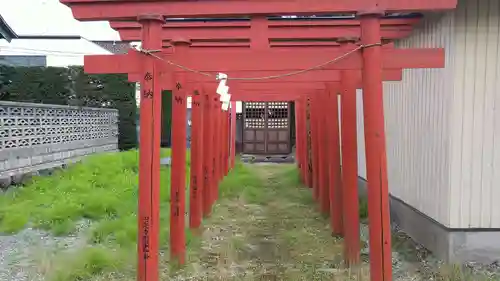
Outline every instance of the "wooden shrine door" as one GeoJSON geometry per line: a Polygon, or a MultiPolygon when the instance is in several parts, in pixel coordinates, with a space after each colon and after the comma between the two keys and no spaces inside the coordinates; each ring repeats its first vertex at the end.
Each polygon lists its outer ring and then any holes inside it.
{"type": "Polygon", "coordinates": [[[290,102],[243,102],[243,154],[273,155],[285,155],[291,153],[290,124],[290,102]]]}

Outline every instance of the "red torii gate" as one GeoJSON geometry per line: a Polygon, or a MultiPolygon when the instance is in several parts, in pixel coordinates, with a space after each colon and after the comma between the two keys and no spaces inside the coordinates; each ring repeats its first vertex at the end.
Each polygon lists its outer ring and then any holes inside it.
{"type": "MultiPolygon", "coordinates": [[[[387,48],[383,48],[389,53],[394,50],[395,55],[389,57],[399,61],[395,62],[391,62],[388,58],[389,67],[400,68],[403,66],[410,67],[412,62],[415,67],[429,66],[430,67],[439,67],[443,66],[442,56],[442,50],[400,50],[387,48]],[[418,55],[420,51],[424,52],[424,53],[436,56],[431,58],[422,55],[420,59],[418,55]],[[401,59],[404,55],[406,59],[401,59]]],[[[196,67],[190,65],[191,68],[202,69],[207,69],[212,72],[216,69],[210,69],[210,65],[203,66],[202,57],[208,57],[205,53],[209,54],[210,58],[214,60],[227,60],[224,64],[218,66],[224,69],[225,72],[234,69],[239,69],[240,65],[236,56],[231,59],[231,55],[239,54],[243,54],[254,63],[258,60],[257,64],[263,65],[267,62],[274,61],[267,58],[262,61],[262,55],[268,56],[267,51],[263,51],[259,57],[247,57],[252,55],[245,51],[238,50],[233,54],[227,52],[221,53],[214,51],[210,51],[189,49],[190,60],[192,60],[196,65],[196,67]],[[237,63],[230,64],[235,61],[237,63]]],[[[236,81],[237,84],[232,85],[232,89],[247,90],[263,90],[269,87],[266,83],[247,82],[248,84],[252,84],[249,89],[241,86],[246,81],[236,81]]],[[[314,190],[317,198],[323,198],[322,203],[322,208],[323,212],[327,212],[329,204],[328,197],[319,195],[319,191],[325,191],[317,185],[327,186],[327,183],[323,182],[320,185],[319,181],[313,181],[314,190]]],[[[274,59],[274,60],[283,61],[282,59],[287,58],[289,55],[282,55],[289,50],[281,50],[277,51],[269,51],[274,59]]],[[[306,49],[301,57],[306,58],[314,57],[313,53],[316,53],[314,49],[306,49]]],[[[297,88],[298,84],[285,84],[278,87],[285,89],[293,90],[297,88]]],[[[353,61],[351,65],[342,67],[349,69],[354,69],[357,62],[359,69],[360,61],[353,61]]],[[[99,59],[102,64],[105,58],[113,59],[113,63],[119,62],[117,57],[111,58],[108,56],[103,56],[99,59]]],[[[299,65],[288,66],[291,69],[299,69],[306,66],[306,62],[299,65]]],[[[101,69],[101,71],[108,72],[115,72],[120,71],[120,69],[111,69],[108,67],[105,69],[101,69]]],[[[121,68],[121,70],[130,74],[133,70],[132,68],[134,64],[129,64],[129,70],[121,68]]],[[[319,173],[321,174],[315,177],[323,179],[327,178],[324,172],[320,169],[319,173]]],[[[94,63],[86,63],[86,71],[88,71],[94,63]]],[[[259,69],[251,63],[251,71],[258,71],[259,69]]],[[[162,84],[164,88],[168,87],[169,82],[164,80],[162,84]]],[[[335,225],[337,226],[336,229],[340,229],[339,220],[337,218],[335,225]]],[[[313,155],[322,155],[321,151],[316,151],[313,155]]],[[[133,57],[135,54],[128,54],[123,56],[133,57]]],[[[133,74],[131,80],[137,79],[137,75],[135,73],[135,79],[133,74]]],[[[112,61],[109,59],[107,65],[112,65],[112,61]]],[[[347,60],[354,57],[354,55],[344,59],[347,60]]],[[[281,62],[274,65],[279,66],[284,63],[281,62]]],[[[320,85],[318,89],[324,89],[324,86],[320,85]]],[[[98,69],[92,69],[90,72],[98,71],[98,69]]],[[[340,48],[335,48],[336,51],[342,51],[340,48]]],[[[345,63],[345,61],[341,61],[337,64],[345,63]]],[[[166,63],[163,67],[169,67],[166,63]]],[[[87,62],[91,62],[90,57],[87,62]]],[[[162,72],[166,72],[168,70],[162,70],[162,72]]],[[[400,76],[398,78],[394,80],[400,80],[400,76]]],[[[354,45],[351,49],[355,49],[354,45]]],[[[132,57],[129,61],[133,61],[132,57]]],[[[399,75],[401,73],[393,73],[399,75]]],[[[339,77],[339,73],[335,76],[339,77]]],[[[177,58],[176,62],[180,60],[177,58]]],[[[185,63],[182,65],[189,65],[185,63]]],[[[336,80],[331,79],[332,82],[336,80]]],[[[336,65],[332,65],[334,68],[336,65]]],[[[340,204],[336,204],[337,207],[340,204]]],[[[333,216],[334,219],[337,216],[333,216]]],[[[340,233],[340,230],[336,231],[340,233]]],[[[391,74],[390,72],[386,74],[391,74]]],[[[391,80],[390,78],[386,80],[391,80]]]]}
{"type": "MultiPolygon", "coordinates": [[[[344,151],[344,155],[349,155],[343,158],[345,163],[344,167],[354,167],[352,171],[347,168],[342,169],[343,178],[350,190],[356,192],[348,202],[350,204],[343,204],[347,207],[351,206],[355,212],[349,212],[345,213],[338,209],[334,210],[329,210],[329,197],[324,194],[328,194],[328,187],[339,186],[339,179],[332,179],[331,183],[326,182],[329,173],[331,175],[335,172],[326,173],[321,168],[329,165],[319,165],[320,175],[316,175],[319,180],[313,181],[313,185],[315,197],[320,200],[321,206],[321,211],[326,214],[330,213],[332,220],[332,226],[335,233],[342,234],[341,215],[344,213],[350,217],[348,221],[348,237],[359,237],[359,221],[357,208],[353,207],[358,205],[357,196],[357,148],[356,141],[349,151],[344,151]]],[[[237,81],[231,85],[232,93],[232,100],[240,101],[277,100],[294,100],[305,94],[310,94],[311,91],[322,90],[326,89],[323,84],[327,82],[340,81],[340,72],[336,71],[324,71],[332,74],[331,79],[323,79],[316,77],[310,77],[312,81],[308,83],[304,83],[302,76],[287,77],[273,82],[272,87],[280,90],[281,94],[277,95],[269,95],[263,96],[262,91],[268,90],[270,86],[269,83],[255,82],[237,81]],[[291,94],[295,91],[301,91],[301,93],[291,94]],[[320,83],[311,85],[311,82],[320,83]]],[[[346,102],[341,103],[343,115],[350,117],[350,121],[343,120],[346,124],[353,124],[356,129],[356,117],[355,96],[354,99],[354,106],[347,101],[353,100],[346,97],[346,102]],[[354,111],[354,115],[346,113],[354,111]]],[[[385,81],[399,81],[403,78],[401,70],[386,70],[383,72],[385,81]]],[[[353,238],[351,244],[346,242],[346,249],[353,248],[356,250],[346,252],[354,252],[353,257],[345,256],[351,261],[357,261],[359,256],[359,241],[353,238]],[[352,244],[358,244],[358,246],[352,246],[352,244]]],[[[351,71],[352,79],[359,81],[356,85],[349,85],[353,87],[361,88],[361,72],[351,71]]],[[[314,157],[318,159],[326,159],[325,153],[316,151],[317,147],[315,147],[314,157]]],[[[138,81],[138,75],[134,74],[129,74],[130,81],[138,81]]],[[[349,149],[349,144],[344,141],[352,138],[343,138],[342,146],[349,149]]],[[[212,84],[214,90],[216,86],[214,82],[204,84],[206,90],[212,84]]],[[[232,130],[231,140],[235,139],[235,130],[232,130]]],[[[231,160],[234,161],[234,148],[231,155],[231,160]]],[[[341,208],[341,204],[335,204],[336,207],[341,208]]],[[[306,182],[311,187],[310,180],[306,182]]],[[[344,126],[346,134],[348,129],[344,126]]],[[[192,130],[196,130],[194,124],[192,130]]],[[[296,149],[300,155],[300,149],[296,149]]],[[[349,76],[344,73],[345,78],[349,76]]],[[[235,122],[233,113],[233,123],[235,122]]],[[[196,151],[192,151],[193,156],[196,151]]],[[[340,197],[335,197],[336,200],[340,197]]]]}
{"type": "MultiPolygon", "coordinates": [[[[236,100],[246,101],[258,99],[259,100],[271,100],[273,97],[282,100],[285,98],[288,100],[293,100],[298,98],[303,97],[305,92],[299,92],[292,94],[281,95],[281,99],[279,95],[275,95],[264,94],[266,93],[262,84],[258,85],[257,89],[248,89],[244,92],[238,90],[237,93],[243,93],[233,95],[235,101],[236,100]],[[252,90],[259,90],[252,93],[248,92],[252,90]]],[[[356,247],[349,244],[350,243],[345,244],[346,248],[346,254],[350,254],[355,257],[346,257],[349,261],[356,262],[359,255],[359,224],[358,210],[355,208],[355,212],[349,213],[355,219],[351,225],[357,227],[351,231],[346,233],[357,233],[358,237],[357,239],[352,239],[358,246],[356,247]]],[[[199,105],[196,101],[197,93],[193,97],[194,100],[193,105],[193,124],[192,122],[193,137],[194,139],[201,125],[202,124],[199,118],[200,118],[201,114],[199,110],[199,105]]],[[[279,91],[283,91],[283,87],[288,84],[278,83],[280,82],[267,86],[272,88],[274,92],[279,91]]],[[[192,204],[201,205],[200,200],[196,200],[196,193],[193,193],[193,188],[191,194],[192,204]]],[[[193,143],[193,149],[198,150],[201,143],[201,137],[199,140],[193,143]]],[[[191,206],[191,210],[195,215],[201,208],[201,206],[191,206]]],[[[354,188],[355,190],[354,197],[355,201],[352,202],[357,205],[357,190],[354,185],[351,189],[354,188]]],[[[201,221],[201,217],[197,216],[190,216],[190,221],[192,222],[194,217],[198,221],[198,225],[201,221]]],[[[339,172],[340,168],[337,158],[335,170],[339,172]]],[[[321,89],[325,88],[320,86],[311,88],[308,92],[314,91],[314,88],[321,89]]],[[[303,90],[308,89],[307,84],[302,84],[298,83],[296,85],[303,85],[303,90]]],[[[291,90],[297,90],[297,87],[287,87],[287,92],[291,90]]],[[[338,216],[343,212],[338,210],[332,216],[338,216]]],[[[338,144],[338,131],[334,134],[338,144]]],[[[354,170],[354,176],[356,177],[357,174],[354,170]]],[[[255,85],[249,84],[250,88],[255,85]]],[[[322,159],[326,160],[326,157],[323,156],[322,159]]],[[[224,150],[227,151],[227,147],[224,147],[224,150]]],[[[214,190],[214,187],[211,187],[210,190],[214,190]]],[[[330,88],[333,83],[329,83],[330,88]]],[[[341,198],[336,199],[338,202],[341,198]]],[[[227,138],[227,134],[223,136],[227,138]]],[[[223,159],[227,159],[227,156],[223,158],[223,159]]],[[[194,163],[194,156],[192,161],[194,163]]],[[[193,176],[191,179],[193,183],[193,176]]],[[[233,109],[233,115],[235,112],[233,109]]],[[[224,144],[228,144],[225,141],[224,144]]],[[[225,168],[224,171],[228,171],[225,168]]],[[[337,183],[336,186],[340,186],[337,183]]],[[[325,185],[323,188],[327,188],[325,185]]],[[[338,206],[342,206],[339,203],[338,206]]],[[[191,164],[194,165],[199,166],[195,164],[191,164]]],[[[227,131],[224,131],[225,134],[227,131]]],[[[195,170],[196,173],[196,167],[195,170]]]]}
{"type": "MultiPolygon", "coordinates": [[[[266,87],[261,87],[261,89],[265,88],[266,87]]],[[[259,85],[257,84],[253,85],[255,86],[259,85]]],[[[319,87],[319,89],[322,89],[322,87],[319,87]]],[[[296,88],[295,86],[294,88],[296,88]]],[[[263,84],[263,86],[264,86],[264,85],[263,84]]],[[[319,137],[318,136],[318,138],[319,138],[319,137]]],[[[319,146],[318,145],[318,147],[319,147],[319,146]]]]}
{"type": "MultiPolygon", "coordinates": [[[[317,199],[322,198],[321,203],[322,201],[322,208],[323,212],[328,213],[328,206],[329,206],[328,202],[329,197],[325,196],[329,192],[321,192],[322,196],[319,195],[319,190],[324,191],[327,187],[327,183],[323,181],[322,184],[323,189],[319,187],[319,182],[321,181],[317,180],[313,182],[315,187],[315,194],[318,194],[317,199]]],[[[340,217],[342,212],[337,209],[335,213],[332,209],[332,219],[335,223],[332,224],[336,232],[341,232],[340,230],[339,221],[341,221],[340,217]]],[[[386,80],[395,80],[397,81],[401,79],[401,70],[387,70],[386,73],[386,80]]],[[[240,90],[250,90],[248,89],[259,90],[265,89],[269,86],[265,85],[267,84],[257,83],[254,82],[251,87],[246,89],[240,87],[240,90]]],[[[121,70],[110,70],[109,65],[113,65],[111,61],[107,62],[104,61],[104,58],[108,59],[111,56],[103,56],[98,63],[103,63],[108,66],[107,69],[101,69],[101,71],[108,72],[112,71],[115,72],[121,70]]],[[[99,70],[88,70],[96,63],[90,63],[92,58],[99,58],[95,56],[91,56],[93,57],[88,57],[88,60],[86,62],[86,71],[94,73],[99,70]]],[[[332,79],[329,81],[334,81],[335,77],[340,78],[339,74],[331,70],[324,70],[331,74],[332,74],[332,79]]],[[[293,86],[286,84],[279,87],[284,88],[288,88],[289,90],[293,90],[297,89],[297,85],[293,85],[293,86]]],[[[162,88],[168,88],[169,81],[162,80],[161,85],[162,83],[162,88]]],[[[321,178],[327,178],[325,174],[321,172],[321,178]]],[[[308,54],[310,56],[311,52],[316,51],[312,48],[308,54]]],[[[113,58],[114,63],[118,62],[117,58],[113,58]]],[[[191,55],[194,51],[194,49],[189,51],[191,55]]],[[[322,155],[322,153],[318,151],[316,154],[322,155]]],[[[172,170],[176,171],[176,168],[172,166],[172,170]]],[[[357,258],[349,258],[352,260],[357,260],[357,258]]],[[[238,89],[238,85],[234,85],[237,87],[231,87],[238,89]]],[[[321,86],[319,89],[323,89],[325,87],[321,86]]],[[[214,53],[211,52],[211,56],[214,56],[214,53]]],[[[175,242],[178,241],[175,239],[171,239],[175,242]]],[[[193,154],[196,154],[195,151],[192,151],[193,154]]],[[[340,206],[340,204],[336,204],[335,206],[340,206]]],[[[353,252],[357,253],[358,251],[354,250],[353,252]]],[[[173,247],[174,251],[177,247],[173,247]]],[[[361,72],[357,75],[360,76],[361,72]]],[[[327,82],[326,80],[321,82],[327,82]]],[[[239,80],[237,83],[241,83],[239,80]]],[[[345,245],[349,247],[349,244],[345,245]]],[[[350,248],[356,248],[355,246],[350,248]]],[[[131,54],[125,55],[130,56],[131,54]]],[[[322,70],[317,72],[320,73],[322,70]]],[[[135,80],[134,78],[130,80],[135,80]]],[[[182,199],[181,202],[182,205],[182,199]]]]}
{"type": "MultiPolygon", "coordinates": [[[[361,14],[362,42],[365,46],[371,46],[363,51],[363,58],[358,58],[352,63],[363,70],[364,98],[366,122],[365,121],[369,194],[370,200],[369,209],[371,226],[383,226],[379,234],[374,227],[370,227],[371,267],[371,280],[391,280],[390,239],[390,233],[388,217],[386,166],[385,153],[385,144],[382,103],[381,68],[383,60],[381,50],[378,46],[381,38],[379,20],[380,11],[400,11],[434,9],[453,9],[456,5],[456,0],[426,0],[410,2],[395,0],[386,0],[381,3],[372,0],[342,1],[317,0],[314,5],[310,5],[309,1],[235,1],[178,1],[160,2],[131,1],[121,2],[115,1],[63,0],[64,3],[71,3],[75,18],[83,20],[134,20],[141,15],[156,15],[173,17],[220,16],[228,15],[265,14],[320,14],[336,12],[370,11],[361,14]],[[358,64],[363,61],[364,67],[358,64]],[[118,2],[121,9],[117,9],[118,2]]],[[[143,47],[148,50],[153,50],[161,48],[161,42],[154,42],[148,35],[160,39],[161,25],[153,22],[153,18],[141,16],[139,20],[144,21],[143,29],[144,33],[143,47]]],[[[143,66],[145,71],[154,71],[155,66],[153,57],[148,55],[143,66]]],[[[147,91],[155,89],[154,93],[160,90],[154,86],[154,79],[148,80],[144,79],[143,86],[147,91]]],[[[255,69],[255,65],[240,69],[246,70],[255,69]]],[[[342,66],[349,68],[346,64],[338,63],[337,68],[342,66]]],[[[154,262],[150,260],[148,265],[153,266],[154,262]]],[[[148,186],[149,179],[142,186],[148,186]]],[[[281,69],[290,67],[285,64],[281,69]]],[[[149,103],[144,108],[149,107],[153,104],[149,103]]],[[[151,280],[155,280],[158,276],[153,276],[151,280]]],[[[209,63],[219,63],[213,60],[209,63]]],[[[149,215],[146,222],[149,225],[149,215]]],[[[181,63],[190,62],[186,60],[181,63]]]]}
{"type": "MultiPolygon", "coordinates": [[[[318,179],[318,183],[316,184],[315,189],[316,198],[320,199],[322,204],[321,204],[323,212],[329,208],[329,202],[328,192],[324,189],[328,184],[324,182],[320,184],[319,180],[327,178],[325,175],[325,173],[320,171],[320,174],[314,177],[318,179]]],[[[246,83],[238,81],[233,88],[238,89],[242,91],[249,90],[265,90],[270,86],[265,83],[247,83],[246,86],[242,86],[246,83]]],[[[216,69],[209,69],[208,65],[204,68],[201,66],[197,66],[200,64],[197,60],[192,58],[196,55],[205,56],[204,53],[206,53],[201,51],[197,51],[193,50],[189,50],[190,59],[192,59],[198,64],[195,68],[208,69],[212,71],[216,69]]],[[[333,213],[338,215],[336,216],[332,216],[332,219],[334,219],[334,229],[337,229],[337,231],[340,232],[338,229],[341,229],[341,226],[339,224],[341,220],[337,217],[343,212],[337,210],[333,213]]],[[[442,63],[442,59],[438,58],[432,58],[428,60],[427,65],[431,65],[435,67],[442,66],[443,62],[442,63]]],[[[298,83],[290,84],[284,83],[286,84],[282,84],[277,88],[283,88],[291,90],[297,89],[298,83]]],[[[217,55],[217,52],[208,52],[213,59],[217,59],[219,55],[219,57],[226,56],[227,53],[217,55]]],[[[167,88],[169,83],[168,81],[163,80],[160,82],[161,88],[167,88]]],[[[230,65],[226,66],[225,70],[231,71],[232,68],[237,69],[239,67],[230,65]]],[[[421,60],[415,64],[418,68],[427,63],[421,60]]],[[[402,65],[397,65],[397,63],[392,62],[392,66],[390,63],[389,66],[395,67],[401,67],[402,65]]],[[[316,89],[320,90],[325,89],[323,85],[318,85],[316,89]]],[[[311,57],[314,51],[315,50],[311,49],[312,52],[307,52],[307,56],[311,57]]],[[[298,65],[296,66],[289,67],[293,69],[298,69],[303,66],[298,65]]],[[[126,69],[122,70],[122,71],[130,73],[134,70],[129,68],[128,72],[126,69]]],[[[313,155],[322,155],[324,154],[318,151],[313,155]]],[[[259,70],[256,68],[248,68],[255,72],[259,70]]],[[[316,145],[315,148],[317,149],[321,149],[321,145],[316,145]]],[[[313,139],[321,139],[321,135],[319,135],[313,139]]],[[[341,204],[332,204],[334,206],[341,207],[341,204]]],[[[437,53],[442,55],[442,50],[438,50],[437,53]]],[[[110,71],[109,67],[103,71],[109,72],[110,71]]],[[[344,67],[350,69],[356,67],[351,65],[351,67],[344,67]]],[[[90,68],[93,64],[86,64],[90,68]]],[[[228,62],[234,61],[234,59],[229,59],[228,62]]],[[[341,202],[335,197],[334,197],[338,203],[341,202]]],[[[318,163],[318,168],[323,166],[318,163]]],[[[276,58],[280,57],[276,55],[272,56],[276,58]]],[[[116,56],[112,59],[116,62],[116,56]]],[[[398,72],[398,76],[397,80],[400,80],[399,74],[398,72]]],[[[406,54],[412,55],[411,51],[406,54]]],[[[432,54],[432,52],[428,52],[428,50],[424,51],[432,54]]],[[[159,71],[166,72],[166,70],[161,70],[159,71]]],[[[356,176],[357,170],[354,171],[356,176]]],[[[395,52],[403,50],[395,50],[395,52]]],[[[88,61],[86,62],[90,62],[90,56],[88,61]]],[[[258,59],[257,57],[253,58],[251,59],[258,59]]],[[[355,75],[360,79],[359,75],[355,75]]],[[[336,184],[338,187],[338,179],[336,184]]],[[[188,52],[187,47],[185,52],[188,52]]],[[[391,49],[387,48],[388,52],[391,49]]],[[[131,56],[131,53],[126,56],[131,56]]],[[[415,58],[415,55],[410,57],[415,58]]],[[[413,53],[418,53],[418,49],[417,51],[413,53]]],[[[108,66],[112,64],[107,63],[108,66]]],[[[352,251],[357,252],[356,249],[352,251]]],[[[132,66],[133,68],[133,64],[129,64],[132,66]]],[[[159,66],[160,69],[163,66],[159,66]]],[[[120,71],[119,69],[114,71],[120,71]]],[[[350,245],[348,241],[347,245],[350,245]]],[[[357,258],[351,258],[354,260],[357,258]]],[[[354,69],[350,71],[355,71],[354,69]]],[[[355,246],[351,248],[356,248],[355,246]]],[[[245,55],[249,56],[250,54],[245,55]]],[[[353,62],[356,64],[356,61],[353,62]]],[[[277,52],[277,54],[279,53],[281,52],[277,52]]],[[[182,55],[180,58],[182,59],[182,55]]],[[[109,57],[110,56],[104,56],[109,57]]],[[[269,60],[266,61],[269,62],[269,60]]],[[[358,65],[359,68],[359,62],[358,65]]],[[[164,65],[167,66],[167,64],[164,65]]],[[[102,59],[101,62],[102,64],[102,59]]],[[[87,66],[86,69],[87,71],[87,66]]],[[[349,252],[351,251],[346,251],[349,252]]]]}
{"type": "MultiPolygon", "coordinates": [[[[357,263],[359,259],[359,223],[357,177],[357,143],[356,120],[356,89],[361,87],[361,78],[353,71],[343,71],[343,78],[341,83],[328,83],[329,92],[326,97],[317,91],[313,94],[302,91],[294,92],[287,90],[287,94],[269,94],[260,92],[237,94],[233,95],[234,100],[256,101],[289,100],[296,100],[297,140],[297,155],[300,166],[302,179],[310,186],[310,179],[305,165],[308,161],[307,151],[303,146],[307,134],[303,125],[303,99],[308,97],[315,99],[316,113],[311,119],[312,126],[318,126],[318,122],[324,123],[327,115],[329,124],[333,125],[333,129],[328,129],[325,137],[321,130],[314,129],[313,133],[315,141],[328,140],[323,145],[328,148],[326,152],[316,151],[322,147],[313,144],[313,157],[318,163],[317,168],[314,164],[314,178],[313,185],[315,198],[320,200],[322,213],[331,213],[332,226],[335,234],[344,234],[345,259],[349,263],[357,263]],[[340,183],[340,159],[337,93],[340,89],[341,94],[342,130],[342,185],[340,183]],[[329,191],[337,192],[328,197],[328,186],[335,187],[329,191]],[[331,159],[332,163],[327,163],[327,159],[331,159]],[[319,186],[314,182],[319,181],[319,186]],[[325,182],[328,178],[330,182],[325,182]]],[[[282,89],[283,85],[277,86],[271,88],[282,89]]]]}
{"type": "MultiPolygon", "coordinates": [[[[345,215],[347,237],[345,245],[346,259],[350,263],[356,263],[359,259],[359,228],[357,182],[357,147],[355,141],[354,146],[343,143],[343,147],[352,149],[344,151],[344,155],[350,155],[343,158],[347,165],[355,169],[351,171],[343,168],[342,173],[351,192],[345,193],[348,204],[340,204],[342,201],[340,196],[341,192],[336,192],[338,196],[331,195],[337,203],[331,206],[336,208],[330,210],[330,200],[328,186],[338,191],[340,187],[340,164],[338,159],[328,173],[322,167],[328,167],[326,153],[320,151],[323,146],[314,145],[314,158],[320,163],[315,171],[320,170],[312,184],[316,200],[320,201],[322,213],[331,214],[333,233],[342,234],[342,216],[345,215]],[[347,207],[350,212],[342,210],[342,206],[347,207]],[[337,176],[328,176],[328,174],[337,176]]],[[[319,70],[310,75],[303,75],[283,78],[273,82],[273,87],[287,93],[301,89],[303,93],[319,90],[325,90],[324,82],[340,81],[340,72],[333,70],[319,70]],[[320,73],[329,74],[330,79],[313,76],[320,73]],[[305,83],[304,76],[310,79],[309,83],[305,83]],[[311,81],[321,83],[311,85],[311,81]]],[[[236,81],[230,85],[233,93],[232,100],[264,100],[271,98],[278,101],[278,96],[266,96],[262,99],[262,94],[257,94],[270,88],[269,81],[263,82],[236,81]],[[256,91],[252,94],[248,95],[248,91],[256,91]]],[[[350,103],[341,103],[345,117],[348,116],[353,120],[345,121],[345,124],[353,124],[356,129],[356,109],[354,96],[354,106],[344,107],[350,103]],[[349,111],[355,114],[345,114],[349,111]]],[[[383,75],[384,81],[399,81],[403,78],[401,70],[384,70],[383,75]]],[[[361,71],[344,71],[343,76],[349,73],[359,82],[355,85],[349,85],[361,89],[361,71]]],[[[293,100],[299,96],[281,93],[280,98],[293,100]]],[[[129,74],[130,81],[138,81],[140,77],[136,74],[129,74]]],[[[197,84],[201,79],[199,74],[194,74],[192,78],[197,84]]],[[[205,82],[206,89],[211,83],[215,92],[215,82],[205,82]]],[[[338,134],[330,137],[338,142],[338,134]]],[[[164,81],[164,87],[168,87],[168,82],[164,81]]],[[[356,131],[354,130],[354,139],[356,139],[356,131]]],[[[196,130],[194,124],[192,130],[196,130]]],[[[232,160],[235,154],[231,154],[232,160]]],[[[241,70],[240,74],[246,73],[241,70]]],[[[233,134],[231,140],[235,139],[233,134]]],[[[329,142],[323,145],[328,146],[329,142]]],[[[345,132],[350,132],[346,128],[345,132]]],[[[317,138],[321,138],[321,133],[317,138]]]]}

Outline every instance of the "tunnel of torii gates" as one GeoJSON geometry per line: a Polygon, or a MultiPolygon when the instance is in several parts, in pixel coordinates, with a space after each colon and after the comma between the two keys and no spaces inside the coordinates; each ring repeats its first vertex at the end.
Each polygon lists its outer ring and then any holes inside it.
{"type": "MultiPolygon", "coordinates": [[[[141,82],[141,119],[139,185],[138,281],[158,281],[159,186],[161,113],[161,93],[163,89],[172,90],[173,103],[171,189],[171,259],[183,263],[185,252],[184,228],[185,144],[186,130],[185,126],[186,98],[193,91],[193,114],[191,202],[197,202],[191,207],[190,225],[195,228],[201,224],[201,212],[207,216],[217,197],[217,184],[229,170],[228,160],[229,140],[228,113],[221,110],[219,98],[214,92],[215,73],[227,73],[233,100],[249,101],[292,100],[297,102],[297,156],[304,182],[312,187],[315,198],[320,201],[321,211],[331,212],[334,232],[343,233],[346,238],[346,259],[351,262],[358,262],[359,235],[354,224],[350,225],[356,212],[353,198],[357,176],[356,156],[355,88],[363,88],[363,98],[367,169],[370,240],[370,277],[372,281],[392,281],[392,269],[382,87],[382,80],[400,80],[395,73],[405,68],[439,68],[444,66],[444,49],[396,49],[382,45],[384,29],[381,18],[384,13],[455,9],[457,0],[422,0],[418,1],[382,0],[315,0],[312,6],[309,0],[282,1],[278,0],[144,1],[133,0],[59,0],[71,8],[75,19],[83,21],[131,21],[140,23],[140,37],[143,50],[122,55],[85,56],[85,70],[89,73],[128,73],[130,80],[141,82]],[[255,31],[246,31],[245,36],[259,45],[248,48],[228,48],[224,45],[210,44],[205,45],[224,48],[196,48],[198,42],[189,47],[189,39],[197,39],[189,34],[171,35],[163,29],[164,18],[223,18],[239,16],[296,15],[320,15],[334,13],[353,13],[359,15],[359,27],[356,35],[349,27],[349,34],[334,37],[360,37],[360,45],[344,44],[340,47],[322,46],[306,43],[287,44],[271,43],[255,31]],[[341,120],[342,148],[339,144],[339,122],[326,122],[338,118],[337,93],[341,98],[341,120]],[[309,144],[312,149],[312,172],[308,168],[309,155],[307,151],[309,144]],[[163,50],[165,39],[173,46],[163,50]],[[333,156],[330,163],[324,155],[333,156]],[[281,79],[266,79],[277,75],[281,79]],[[292,77],[286,73],[301,74],[292,77]],[[311,141],[306,135],[310,129],[311,141]],[[266,48],[262,42],[274,48],[266,48]]],[[[266,38],[280,38],[280,29],[274,29],[274,35],[266,38]]]]}

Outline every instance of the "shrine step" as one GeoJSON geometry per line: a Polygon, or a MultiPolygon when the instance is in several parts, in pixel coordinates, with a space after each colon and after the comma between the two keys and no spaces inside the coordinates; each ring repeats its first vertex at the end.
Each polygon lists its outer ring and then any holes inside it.
{"type": "Polygon", "coordinates": [[[295,159],[293,154],[281,155],[258,155],[243,154],[241,157],[242,162],[247,163],[294,163],[295,159]]]}

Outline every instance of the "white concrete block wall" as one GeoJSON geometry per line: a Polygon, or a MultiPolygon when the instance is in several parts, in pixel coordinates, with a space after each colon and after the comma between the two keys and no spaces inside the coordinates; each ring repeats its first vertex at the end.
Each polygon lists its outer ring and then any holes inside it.
{"type": "Polygon", "coordinates": [[[116,151],[118,147],[118,111],[114,109],[92,108],[39,104],[8,102],[0,102],[0,179],[11,177],[44,169],[56,167],[66,163],[74,162],[84,156],[95,153],[110,151],[116,151]]]}

